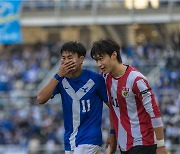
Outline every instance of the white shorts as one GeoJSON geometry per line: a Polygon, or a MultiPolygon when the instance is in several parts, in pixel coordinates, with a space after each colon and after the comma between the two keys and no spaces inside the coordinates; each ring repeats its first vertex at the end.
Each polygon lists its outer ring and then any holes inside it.
{"type": "Polygon", "coordinates": [[[65,154],[99,154],[101,147],[97,145],[87,144],[81,144],[83,145],[79,145],[78,147],[75,147],[73,151],[65,151],[65,154]]]}

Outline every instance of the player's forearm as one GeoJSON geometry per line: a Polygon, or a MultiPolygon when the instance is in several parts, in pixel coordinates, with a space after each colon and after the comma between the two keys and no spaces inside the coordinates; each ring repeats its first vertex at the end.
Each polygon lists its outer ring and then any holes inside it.
{"type": "Polygon", "coordinates": [[[164,139],[164,134],[163,127],[157,127],[159,128],[154,128],[155,133],[156,135],[156,139],[159,140],[164,139]]]}
{"type": "MultiPolygon", "coordinates": [[[[158,128],[154,128],[154,130],[156,135],[156,139],[157,147],[159,150],[158,151],[163,151],[163,153],[163,154],[164,154],[168,153],[166,151],[164,138],[164,134],[163,127],[156,127],[158,128]]],[[[161,153],[162,153],[162,152],[159,152],[161,153]]]]}
{"type": "Polygon", "coordinates": [[[51,97],[55,88],[58,83],[58,81],[54,78],[52,78],[47,85],[42,88],[39,92],[37,97],[37,101],[39,104],[43,104],[47,102],[51,97]]]}
{"type": "Polygon", "coordinates": [[[111,115],[109,112],[110,125],[110,129],[113,130],[114,130],[114,127],[111,115]]]}

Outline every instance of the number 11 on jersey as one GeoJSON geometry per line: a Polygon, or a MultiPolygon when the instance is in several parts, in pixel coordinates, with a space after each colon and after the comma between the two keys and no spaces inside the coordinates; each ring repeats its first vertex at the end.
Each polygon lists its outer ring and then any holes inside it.
{"type": "Polygon", "coordinates": [[[82,112],[89,112],[90,110],[90,100],[89,99],[87,100],[81,100],[82,108],[82,112]],[[87,108],[87,109],[86,110],[86,108],[87,108]]]}

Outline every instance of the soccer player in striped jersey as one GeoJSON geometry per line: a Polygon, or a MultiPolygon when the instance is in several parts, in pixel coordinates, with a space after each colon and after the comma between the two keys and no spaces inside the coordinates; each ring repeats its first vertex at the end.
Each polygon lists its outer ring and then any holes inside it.
{"type": "MultiPolygon", "coordinates": [[[[167,152],[165,146],[164,140],[163,125],[159,108],[155,99],[155,97],[149,84],[147,78],[143,75],[136,69],[129,65],[123,65],[120,53],[120,46],[113,40],[106,39],[104,40],[100,40],[94,43],[91,52],[91,56],[96,62],[98,66],[101,69],[106,82],[106,86],[108,93],[110,105],[110,112],[114,127],[118,143],[123,154],[166,154],[167,152]]],[[[116,136],[110,136],[107,141],[107,145],[111,142],[111,138],[116,136]]]]}
{"type": "Polygon", "coordinates": [[[38,95],[37,100],[40,104],[43,104],[53,97],[57,94],[61,95],[63,111],[65,132],[64,136],[65,154],[96,154],[100,151],[100,147],[102,143],[101,120],[102,116],[103,102],[106,103],[108,102],[108,97],[104,78],[100,74],[90,71],[86,69],[82,69],[82,64],[86,54],[86,50],[84,46],[80,43],[71,41],[64,44],[62,47],[60,52],[61,56],[61,64],[59,69],[53,78],[49,82],[48,84],[43,87],[40,91],[38,95]]]}

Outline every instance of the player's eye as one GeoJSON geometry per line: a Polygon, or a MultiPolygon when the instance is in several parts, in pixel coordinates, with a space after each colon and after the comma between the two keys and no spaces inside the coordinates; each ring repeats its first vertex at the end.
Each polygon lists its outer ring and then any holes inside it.
{"type": "Polygon", "coordinates": [[[103,59],[103,57],[99,57],[98,60],[102,61],[103,59]]]}

